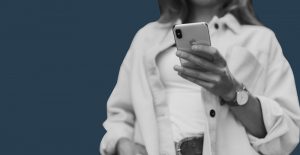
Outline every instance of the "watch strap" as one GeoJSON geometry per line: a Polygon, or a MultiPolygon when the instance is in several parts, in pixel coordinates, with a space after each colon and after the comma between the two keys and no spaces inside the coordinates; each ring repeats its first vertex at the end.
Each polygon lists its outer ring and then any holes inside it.
{"type": "Polygon", "coordinates": [[[232,106],[240,106],[237,101],[237,96],[239,91],[244,91],[242,90],[248,91],[245,86],[244,84],[240,84],[243,86],[239,88],[235,91],[235,95],[236,94],[234,99],[231,101],[227,101],[220,97],[220,104],[222,105],[226,104],[232,106]]]}

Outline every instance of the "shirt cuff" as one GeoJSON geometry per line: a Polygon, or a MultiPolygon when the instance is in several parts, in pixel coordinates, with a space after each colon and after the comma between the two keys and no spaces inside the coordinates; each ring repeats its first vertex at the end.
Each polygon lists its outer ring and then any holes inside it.
{"type": "Polygon", "coordinates": [[[119,124],[114,127],[110,128],[110,130],[107,130],[107,132],[102,139],[100,145],[100,150],[99,150],[102,155],[111,155],[116,153],[116,145],[119,139],[123,138],[127,138],[132,140],[133,138],[133,128],[126,125],[121,125],[119,124]]]}
{"type": "MultiPolygon", "coordinates": [[[[262,96],[257,96],[260,102],[262,111],[263,119],[264,124],[267,132],[267,135],[263,138],[258,138],[248,133],[248,137],[250,142],[254,148],[258,150],[261,149],[262,145],[270,142],[276,138],[277,138],[283,135],[287,132],[288,132],[288,126],[286,122],[283,120],[285,119],[283,110],[277,102],[269,98],[262,96]]],[[[269,145],[271,146],[269,147],[273,146],[275,145],[269,145]]],[[[264,146],[267,147],[269,146],[264,146]]]]}

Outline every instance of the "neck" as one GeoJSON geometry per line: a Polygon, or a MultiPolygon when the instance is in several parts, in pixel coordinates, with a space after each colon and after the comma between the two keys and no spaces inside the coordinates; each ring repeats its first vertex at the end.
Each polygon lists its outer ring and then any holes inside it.
{"type": "Polygon", "coordinates": [[[219,11],[221,7],[221,5],[215,5],[205,6],[201,6],[194,4],[189,4],[189,11],[187,15],[187,19],[186,19],[185,23],[204,22],[208,22],[215,16],[219,14],[219,11]]]}

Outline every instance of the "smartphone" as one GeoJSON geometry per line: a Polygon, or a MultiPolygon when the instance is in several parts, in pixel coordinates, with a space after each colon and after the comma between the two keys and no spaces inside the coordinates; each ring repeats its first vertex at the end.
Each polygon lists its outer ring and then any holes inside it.
{"type": "Polygon", "coordinates": [[[174,37],[175,39],[176,45],[179,50],[183,50],[185,51],[190,50],[191,45],[194,44],[198,44],[210,46],[211,45],[209,31],[207,23],[203,22],[198,22],[200,23],[192,23],[175,25],[173,28],[174,37]]]}
{"type": "MultiPolygon", "coordinates": [[[[174,25],[173,30],[174,37],[177,49],[183,51],[187,51],[185,52],[191,51],[191,49],[192,45],[197,44],[202,45],[211,46],[210,36],[208,27],[207,23],[203,22],[198,22],[200,23],[194,23],[182,24],[174,25]]],[[[212,57],[208,55],[204,54],[203,53],[203,57],[209,60],[210,59],[212,59],[212,57]]],[[[179,61],[184,62],[186,61],[181,59],[182,60],[179,61]]]]}

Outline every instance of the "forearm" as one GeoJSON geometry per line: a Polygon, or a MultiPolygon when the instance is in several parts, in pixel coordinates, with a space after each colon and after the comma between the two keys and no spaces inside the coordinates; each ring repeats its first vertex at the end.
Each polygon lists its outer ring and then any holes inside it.
{"type": "Polygon", "coordinates": [[[253,96],[249,93],[249,97],[248,101],[245,105],[241,106],[230,106],[230,111],[232,112],[236,119],[238,119],[244,126],[249,133],[256,137],[261,138],[265,137],[267,133],[266,130],[263,119],[263,116],[261,106],[259,100],[253,96]]]}

